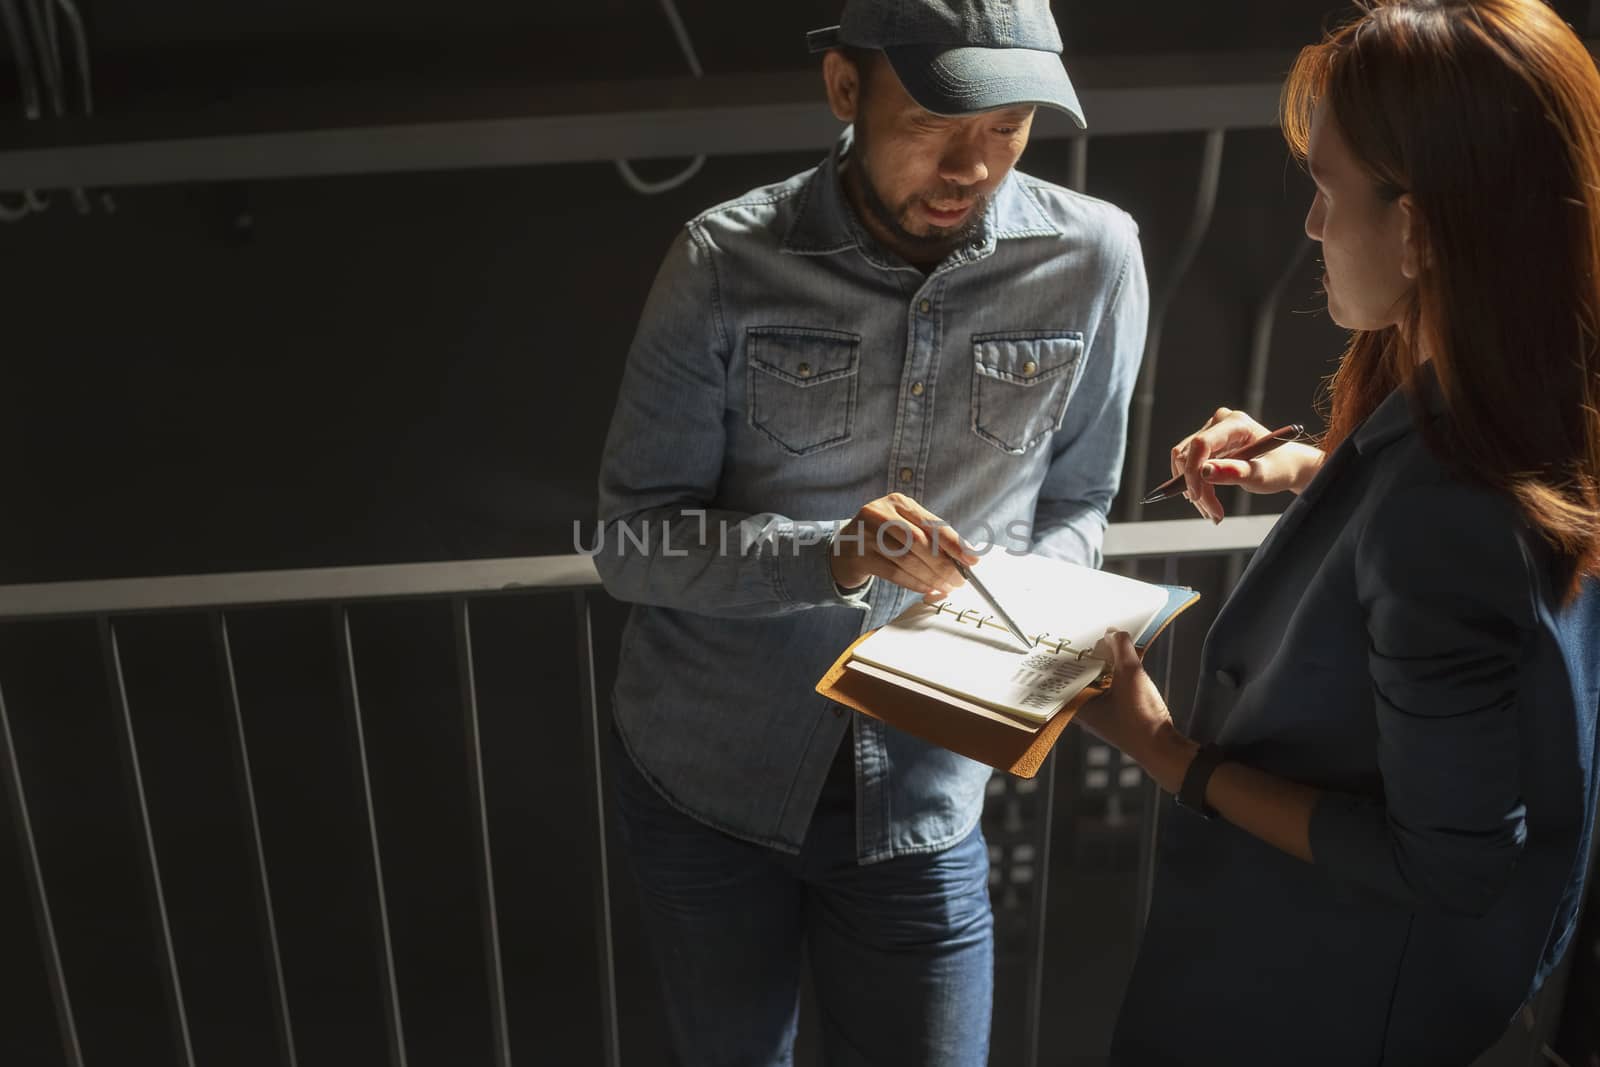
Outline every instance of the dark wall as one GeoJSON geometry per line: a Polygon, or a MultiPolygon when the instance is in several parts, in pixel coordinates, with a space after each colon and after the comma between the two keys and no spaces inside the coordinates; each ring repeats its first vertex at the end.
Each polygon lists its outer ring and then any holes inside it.
{"type": "MultiPolygon", "coordinates": [[[[8,444],[1,459],[17,520],[0,526],[0,580],[15,581],[571,551],[571,522],[591,519],[597,459],[636,312],[671,235],[698,208],[814,164],[817,154],[714,160],[681,191],[652,200],[629,192],[606,165],[117,190],[115,215],[76,216],[64,205],[5,231],[0,282],[10,294],[1,416],[8,444]]],[[[1231,135],[1217,217],[1200,258],[1174,301],[1160,366],[1156,454],[1219,403],[1240,404],[1254,307],[1295,246],[1307,185],[1269,130],[1231,135]]],[[[1124,205],[1140,220],[1153,285],[1170,282],[1169,260],[1186,224],[1202,139],[1198,134],[1098,139],[1090,147],[1090,190],[1124,205]]],[[[1315,264],[1307,260],[1283,307],[1266,421],[1306,418],[1317,381],[1341,343],[1314,299],[1315,264]]],[[[1032,172],[1065,181],[1066,142],[1038,142],[1024,161],[1032,172]]]]}
{"type": "MultiPolygon", "coordinates": [[[[446,5],[415,0],[347,0],[334,6],[305,0],[245,0],[218,6],[193,0],[153,0],[144,4],[85,3],[96,45],[96,67],[107,86],[101,109],[108,114],[147,110],[156,103],[186,106],[232,100],[255,89],[359,84],[374,78],[388,85],[516,84],[670,76],[687,71],[658,0],[585,0],[580,4],[542,4],[513,0],[464,0],[446,5]]],[[[1314,38],[1328,20],[1352,9],[1329,0],[1228,0],[1224,2],[1127,5],[1054,0],[1069,57],[1294,48],[1314,38]]],[[[708,74],[807,69],[812,62],[803,45],[805,31],[838,22],[840,0],[792,0],[754,5],[732,0],[675,0],[708,74]]],[[[1579,11],[1585,0],[1564,0],[1557,9],[1579,11]]]]}
{"type": "MultiPolygon", "coordinates": [[[[62,196],[51,211],[0,231],[6,353],[0,384],[0,467],[13,520],[0,525],[0,582],[567,551],[572,520],[590,518],[597,456],[634,319],[659,258],[682,221],[707,205],[814,164],[827,146],[785,156],[716,158],[685,188],[657,199],[632,194],[605,164],[115,190],[116,215],[77,216],[62,196]]],[[[334,97],[351,85],[381,86],[401,101],[432,86],[666,75],[682,70],[659,8],[644,0],[554,6],[517,4],[187,4],[91,5],[103,113],[227,114],[226,101],[276,86],[334,97]]],[[[1294,248],[1310,188],[1270,129],[1230,134],[1220,203],[1201,255],[1173,301],[1160,368],[1153,458],[1218,404],[1240,405],[1254,307],[1294,248]]],[[[1229,4],[1140,6],[1057,4],[1072,55],[1287,47],[1313,38],[1335,7],[1320,0],[1235,0],[1229,4]]],[[[1185,135],[1094,138],[1090,150],[1090,191],[1127,207],[1141,223],[1151,281],[1161,288],[1189,214],[1202,138],[1185,135]]],[[[680,7],[709,73],[807,67],[798,35],[837,13],[829,0],[751,7],[689,0],[680,7]]],[[[1318,268],[1309,260],[1288,290],[1278,321],[1265,421],[1308,418],[1312,393],[1341,346],[1313,289],[1318,268]]],[[[1066,143],[1038,142],[1023,160],[1028,171],[1066,181],[1066,143]]],[[[1151,517],[1184,514],[1175,503],[1151,517]]]]}

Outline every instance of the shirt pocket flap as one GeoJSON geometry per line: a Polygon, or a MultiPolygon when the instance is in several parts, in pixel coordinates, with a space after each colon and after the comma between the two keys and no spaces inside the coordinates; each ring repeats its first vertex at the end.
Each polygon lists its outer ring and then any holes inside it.
{"type": "Polygon", "coordinates": [[[860,337],[854,334],[816,328],[780,327],[752,327],[747,332],[747,356],[752,367],[796,386],[811,387],[854,374],[858,366],[860,337]]]}
{"type": "Polygon", "coordinates": [[[973,336],[975,368],[979,375],[1022,386],[1034,386],[1071,372],[1080,358],[1083,347],[1082,333],[1062,331],[1045,334],[1034,332],[993,333],[973,336]]]}

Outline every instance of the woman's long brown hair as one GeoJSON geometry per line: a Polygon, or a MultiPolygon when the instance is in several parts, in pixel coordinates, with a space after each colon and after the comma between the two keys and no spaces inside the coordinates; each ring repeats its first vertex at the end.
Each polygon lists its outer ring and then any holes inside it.
{"type": "Polygon", "coordinates": [[[1354,333],[1330,387],[1328,449],[1345,439],[1394,387],[1408,387],[1423,352],[1435,368],[1448,415],[1429,435],[1437,450],[1465,475],[1508,494],[1561,560],[1560,582],[1571,596],[1583,574],[1600,575],[1600,71],[1580,39],[1540,0],[1367,0],[1358,18],[1300,53],[1283,91],[1281,123],[1292,152],[1305,159],[1313,110],[1321,102],[1383,197],[1411,194],[1424,255],[1422,270],[1398,326],[1354,333]]]}

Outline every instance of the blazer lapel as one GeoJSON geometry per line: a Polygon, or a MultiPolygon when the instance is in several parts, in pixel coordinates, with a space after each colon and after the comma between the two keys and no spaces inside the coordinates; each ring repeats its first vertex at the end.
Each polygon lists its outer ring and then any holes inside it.
{"type": "Polygon", "coordinates": [[[1255,577],[1293,536],[1295,531],[1329,488],[1353,462],[1357,454],[1353,440],[1346,440],[1324,463],[1323,467],[1303,492],[1284,511],[1255,552],[1228,600],[1237,601],[1245,593],[1255,577]]]}
{"type": "MultiPolygon", "coordinates": [[[[1321,470],[1307,487],[1289,506],[1257,549],[1230,598],[1236,601],[1296,532],[1330,487],[1355,464],[1358,458],[1369,457],[1414,429],[1415,422],[1405,390],[1396,388],[1325,462],[1321,470]]],[[[1432,413],[1440,410],[1438,387],[1430,364],[1419,370],[1418,388],[1423,402],[1432,413]]]]}

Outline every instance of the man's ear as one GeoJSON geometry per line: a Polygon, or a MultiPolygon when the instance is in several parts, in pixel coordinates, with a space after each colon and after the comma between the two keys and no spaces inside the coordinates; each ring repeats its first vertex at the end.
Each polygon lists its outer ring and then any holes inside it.
{"type": "Polygon", "coordinates": [[[1410,193],[1406,193],[1399,198],[1398,203],[1401,213],[1401,272],[1409,280],[1416,280],[1431,263],[1431,254],[1427,245],[1416,203],[1410,193]]]}
{"type": "Polygon", "coordinates": [[[823,58],[823,73],[829,105],[836,118],[842,122],[853,123],[857,117],[861,100],[861,73],[854,62],[838,50],[827,51],[823,58]]]}

